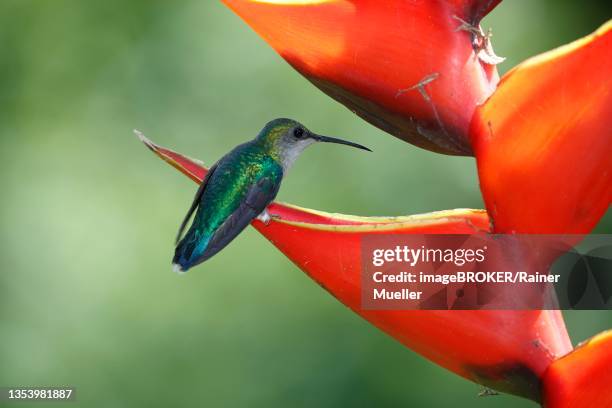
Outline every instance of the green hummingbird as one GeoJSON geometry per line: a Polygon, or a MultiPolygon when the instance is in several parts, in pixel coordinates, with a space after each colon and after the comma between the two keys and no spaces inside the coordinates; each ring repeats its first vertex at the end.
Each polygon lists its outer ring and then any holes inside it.
{"type": "Polygon", "coordinates": [[[268,122],[254,139],[236,147],[215,163],[209,170],[196,193],[193,201],[179,229],[173,261],[173,269],[177,272],[184,272],[210,258],[224,248],[248,225],[256,218],[268,225],[271,216],[265,208],[275,199],[284,176],[304,149],[315,142],[327,142],[343,144],[370,151],[371,150],[361,145],[340,139],[314,134],[299,122],[290,119],[280,118],[268,122]],[[195,216],[192,224],[183,238],[183,233],[194,212],[195,216]]]}

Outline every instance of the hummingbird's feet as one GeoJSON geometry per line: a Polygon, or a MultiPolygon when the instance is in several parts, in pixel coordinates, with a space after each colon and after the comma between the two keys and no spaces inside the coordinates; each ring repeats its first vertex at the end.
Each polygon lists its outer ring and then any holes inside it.
{"type": "Polygon", "coordinates": [[[271,220],[274,219],[278,219],[282,218],[279,215],[271,214],[265,209],[260,215],[256,217],[256,218],[262,222],[267,226],[268,226],[271,220]]]}

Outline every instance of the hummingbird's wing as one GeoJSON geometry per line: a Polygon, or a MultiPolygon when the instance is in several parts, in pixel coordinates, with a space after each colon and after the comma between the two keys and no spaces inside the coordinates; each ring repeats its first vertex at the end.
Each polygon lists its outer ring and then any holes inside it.
{"type": "Polygon", "coordinates": [[[217,164],[214,164],[208,171],[205,177],[199,187],[197,191],[193,201],[179,229],[176,239],[175,244],[178,244],[186,227],[187,224],[200,203],[201,198],[212,175],[217,168],[217,164]]]}
{"type": "Polygon", "coordinates": [[[243,202],[239,206],[213,234],[206,249],[203,254],[201,260],[203,261],[213,256],[233,240],[255,218],[264,211],[267,206],[273,201],[277,194],[280,187],[280,178],[270,175],[259,179],[248,191],[243,202]]]}

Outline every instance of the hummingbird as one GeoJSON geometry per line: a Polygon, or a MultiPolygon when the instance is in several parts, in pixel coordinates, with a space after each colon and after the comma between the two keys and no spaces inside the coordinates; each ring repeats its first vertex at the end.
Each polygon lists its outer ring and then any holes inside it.
{"type": "Polygon", "coordinates": [[[268,225],[272,217],[266,208],[276,197],[283,179],[299,155],[309,146],[317,142],[337,143],[369,151],[371,150],[359,144],[331,137],[315,134],[295,120],[280,118],[268,122],[254,139],[236,147],[216,162],[209,170],[198,189],[191,205],[179,229],[173,261],[173,271],[184,272],[214,256],[226,246],[256,218],[268,225]],[[183,232],[195,212],[193,222],[183,238],[183,232]]]}

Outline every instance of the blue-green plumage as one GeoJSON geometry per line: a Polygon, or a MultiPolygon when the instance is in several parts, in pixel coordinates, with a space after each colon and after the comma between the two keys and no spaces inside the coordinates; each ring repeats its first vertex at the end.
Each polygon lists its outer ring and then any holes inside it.
{"type": "Polygon", "coordinates": [[[210,258],[222,249],[246,227],[254,218],[258,217],[275,198],[285,173],[305,147],[317,141],[323,141],[347,144],[368,150],[362,146],[353,143],[314,134],[295,121],[288,119],[277,119],[268,123],[255,139],[238,146],[223,157],[209,170],[199,189],[179,231],[173,264],[176,270],[184,271],[210,258]],[[181,235],[194,212],[196,213],[192,224],[182,240],[181,235]]]}
{"type": "Polygon", "coordinates": [[[219,236],[217,245],[211,246],[211,238],[233,214],[234,218],[232,228],[233,238],[257,216],[274,198],[282,180],[283,170],[281,165],[269,155],[261,145],[254,140],[237,147],[225,156],[213,167],[201,193],[197,198],[198,208],[192,226],[177,247],[174,263],[181,265],[182,270],[186,270],[192,266],[209,258],[221,249],[221,244],[230,236],[219,236]],[[257,194],[265,196],[265,200],[258,202],[247,202],[247,197],[257,194]]]}

